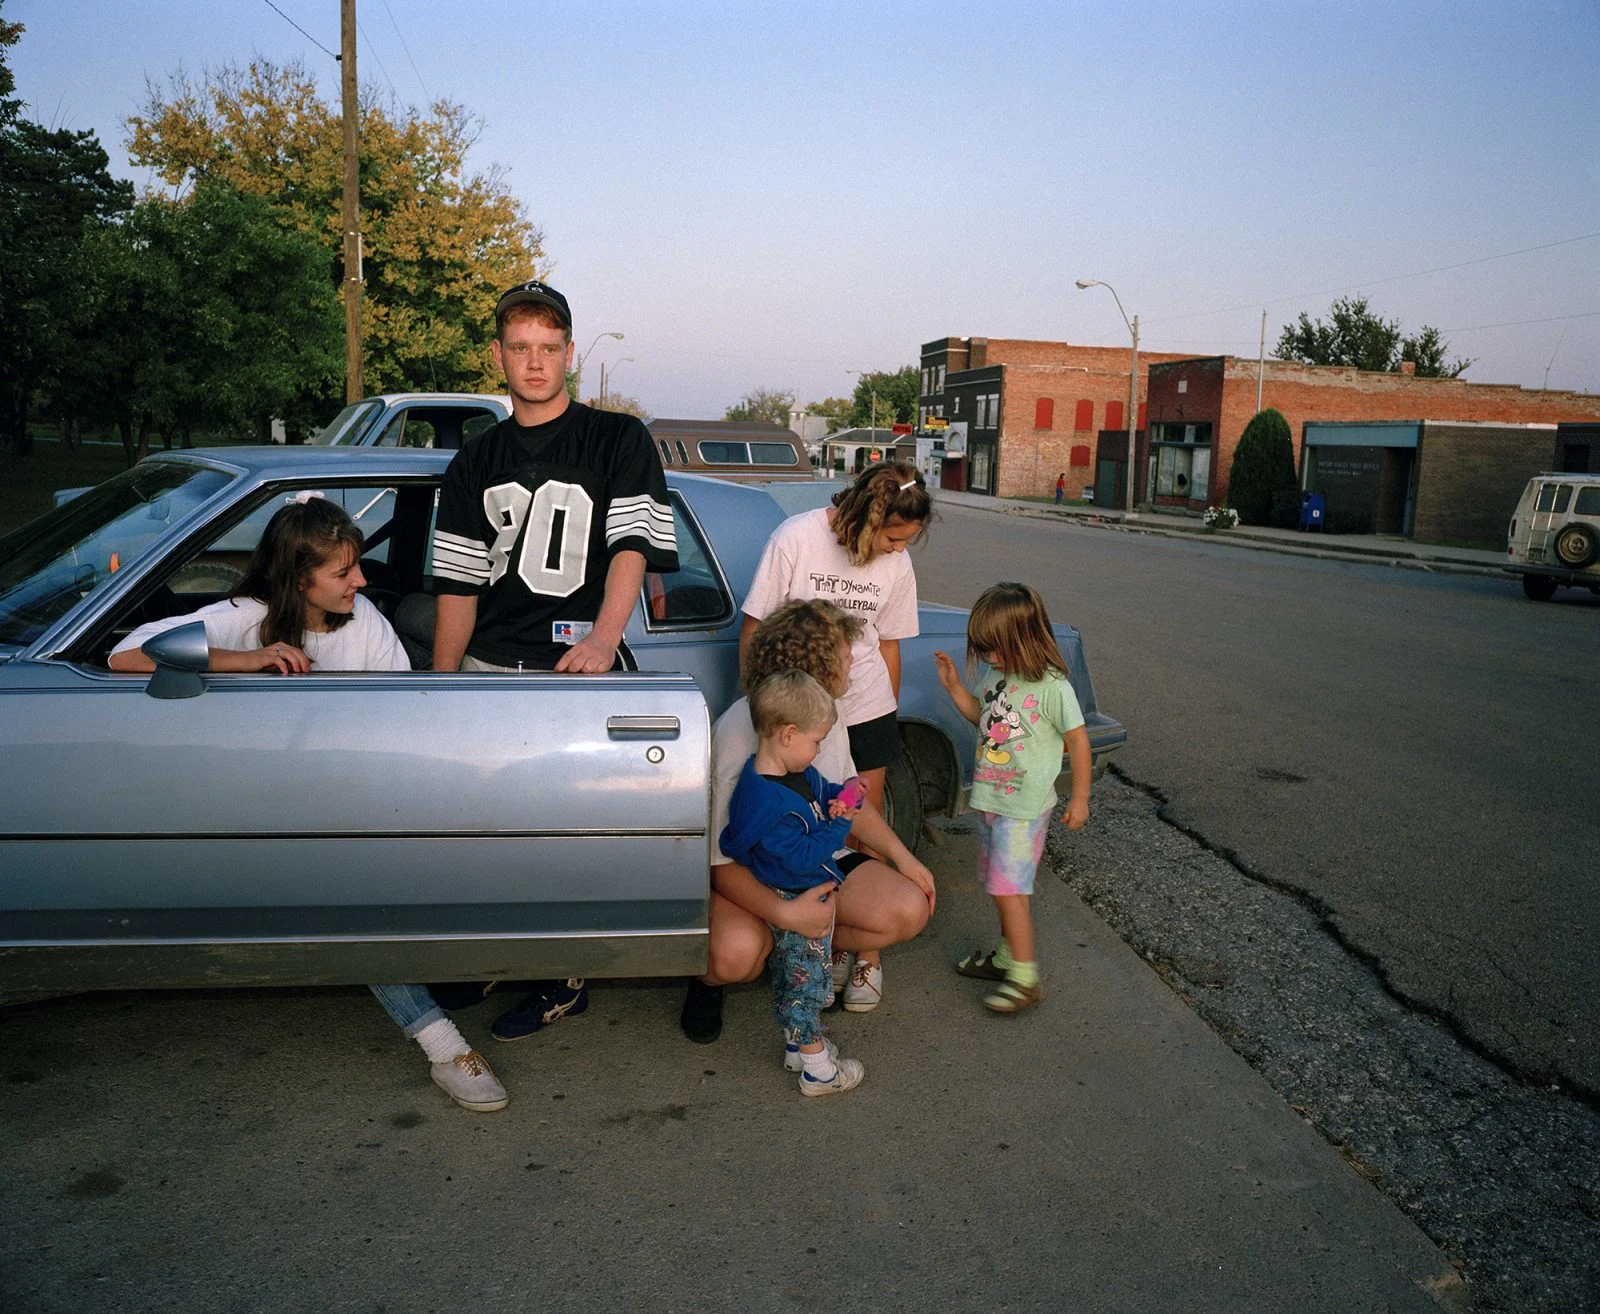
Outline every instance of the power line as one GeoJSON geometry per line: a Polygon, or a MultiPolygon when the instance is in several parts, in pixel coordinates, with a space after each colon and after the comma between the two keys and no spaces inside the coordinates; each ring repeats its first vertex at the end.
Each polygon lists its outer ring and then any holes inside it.
{"type": "Polygon", "coordinates": [[[1230,307],[1150,320],[1150,324],[1177,322],[1183,320],[1254,309],[1354,291],[1441,272],[1445,272],[1502,259],[1600,238],[1600,231],[1519,249],[1413,272],[1315,292],[1309,292],[1263,301],[1253,301],[1230,307]]]}
{"type": "Polygon", "coordinates": [[[431,102],[432,96],[422,75],[412,56],[399,25],[395,19],[389,4],[389,0],[381,0],[388,15],[407,59],[417,77],[427,99],[431,102]]]}
{"type": "Polygon", "coordinates": [[[400,100],[399,94],[372,40],[358,20],[356,25],[358,33],[365,42],[369,53],[377,62],[385,80],[388,84],[392,94],[397,102],[400,100]]]}
{"type": "Polygon", "coordinates": [[[1600,316],[1600,311],[1549,317],[1445,329],[1440,330],[1441,333],[1458,333],[1506,327],[1532,325],[1573,320],[1600,316]]]}
{"type": "Polygon", "coordinates": [[[271,0],[264,0],[264,3],[304,36],[314,45],[337,62],[339,61],[339,55],[325,47],[303,28],[291,18],[271,0]]]}

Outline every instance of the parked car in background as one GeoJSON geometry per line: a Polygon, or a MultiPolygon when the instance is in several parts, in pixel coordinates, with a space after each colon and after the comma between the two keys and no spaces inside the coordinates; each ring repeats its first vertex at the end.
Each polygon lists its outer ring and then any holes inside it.
{"type": "MultiPolygon", "coordinates": [[[[785,510],[762,489],[694,475],[667,475],[682,568],[647,576],[625,636],[642,670],[600,677],[432,672],[431,536],[437,489],[450,453],[402,448],[244,447],[158,454],[0,540],[0,951],[0,996],[93,988],[689,974],[704,970],[707,918],[709,724],[737,695],[739,609],[763,547],[785,510]],[[115,642],[148,621],[187,613],[226,594],[273,509],[307,491],[340,501],[365,533],[365,593],[397,626],[415,670],[288,677],[207,672],[203,628],[180,626],[146,645],[158,664],[153,676],[112,674],[106,660],[115,642]]],[[[933,649],[961,650],[967,613],[924,605],[919,638],[905,641],[899,726],[908,754],[889,774],[886,813],[899,834],[914,846],[928,814],[964,809],[976,740],[936,682],[933,649]]],[[[1087,722],[1097,771],[1127,737],[1121,725],[1099,710],[1077,631],[1056,627],[1087,722]]]]}
{"type": "Polygon", "coordinates": [[[1600,474],[1543,473],[1530,479],[1520,498],[1507,530],[1508,570],[1521,575],[1524,594],[1532,600],[1550,600],[1559,586],[1583,587],[1600,594],[1600,474]]]}
{"type": "MultiPolygon", "coordinates": [[[[396,393],[363,399],[345,407],[312,441],[312,445],[336,447],[405,447],[456,450],[467,440],[511,415],[509,398],[490,394],[396,393]]],[[[661,419],[648,422],[665,468],[744,481],[769,481],[816,477],[800,441],[791,430],[778,425],[720,421],[695,421],[661,419]]]]}

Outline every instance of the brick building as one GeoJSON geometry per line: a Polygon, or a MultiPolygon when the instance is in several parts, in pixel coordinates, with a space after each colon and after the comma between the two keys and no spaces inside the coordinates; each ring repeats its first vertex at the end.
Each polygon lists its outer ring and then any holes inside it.
{"type": "MultiPolygon", "coordinates": [[[[1423,471],[1414,437],[1423,421],[1452,421],[1469,426],[1520,426],[1520,430],[1462,442],[1457,451],[1519,451],[1537,441],[1540,462],[1548,461],[1555,435],[1528,427],[1600,421],[1600,396],[1444,379],[1270,360],[1262,367],[1260,406],[1279,409],[1289,422],[1298,469],[1308,470],[1302,452],[1308,426],[1362,423],[1395,425],[1397,444],[1367,443],[1390,456],[1377,458],[1388,465],[1385,523],[1394,523],[1395,487],[1411,489],[1411,502],[1420,509],[1424,499],[1417,479],[1423,471]]],[[[1246,424],[1257,411],[1257,360],[1222,356],[1152,361],[1147,375],[1147,440],[1136,448],[1136,487],[1143,499],[1195,509],[1227,500],[1227,483],[1235,448],[1246,424]]],[[[1126,434],[1105,434],[1099,444],[1099,461],[1120,463],[1127,456],[1126,434]]],[[[1498,458],[1484,457],[1478,464],[1486,471],[1498,458]]],[[[1520,464],[1522,456],[1513,454],[1502,469],[1520,464]]],[[[1434,478],[1444,467],[1433,465],[1434,478]]],[[[1504,474],[1490,480],[1497,487],[1504,474]]]]}
{"type": "MultiPolygon", "coordinates": [[[[1073,492],[1097,481],[1091,464],[1098,433],[1125,427],[1130,359],[1129,348],[1080,346],[1052,341],[947,337],[924,343],[920,351],[922,375],[918,412],[918,432],[944,435],[939,486],[1000,496],[1048,496],[1063,471],[1073,492]]],[[[1188,359],[1178,354],[1140,355],[1140,364],[1188,359]]],[[[1140,368],[1138,424],[1144,423],[1145,370],[1140,368]]]]}

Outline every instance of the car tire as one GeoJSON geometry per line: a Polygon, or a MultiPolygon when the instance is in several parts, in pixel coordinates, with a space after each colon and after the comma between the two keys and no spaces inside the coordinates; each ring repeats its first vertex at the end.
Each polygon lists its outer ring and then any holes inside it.
{"type": "Polygon", "coordinates": [[[192,561],[179,568],[166,581],[167,587],[173,592],[179,594],[227,594],[244,579],[245,572],[235,567],[222,562],[192,561]]]}
{"type": "Polygon", "coordinates": [[[1581,522],[1573,522],[1564,527],[1556,536],[1554,547],[1556,555],[1561,564],[1570,569],[1579,569],[1587,566],[1595,560],[1600,543],[1594,526],[1581,522]]]}
{"type": "Polygon", "coordinates": [[[908,754],[903,753],[900,759],[886,767],[883,810],[885,819],[901,841],[914,853],[922,834],[924,818],[920,781],[912,761],[908,754]]]}
{"type": "Polygon", "coordinates": [[[1557,582],[1549,576],[1524,573],[1522,577],[1523,592],[1528,599],[1536,601],[1549,601],[1557,590],[1557,582]]]}

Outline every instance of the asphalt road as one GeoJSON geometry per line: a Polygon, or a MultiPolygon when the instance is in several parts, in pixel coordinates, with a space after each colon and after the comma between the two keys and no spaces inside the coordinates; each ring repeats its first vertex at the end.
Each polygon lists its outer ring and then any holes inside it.
{"type": "Polygon", "coordinates": [[[923,598],[967,607],[996,578],[1023,578],[1040,586],[1054,618],[1082,629],[1100,703],[1131,730],[1119,764],[1131,780],[1161,791],[1173,820],[1260,879],[1305,897],[1357,954],[1370,958],[1396,996],[1446,1021],[1467,1041],[1521,1075],[1600,1096],[1600,687],[1600,599],[1564,590],[1551,604],[1529,604],[1514,582],[1306,558],[946,506],[915,563],[923,598]]]}

